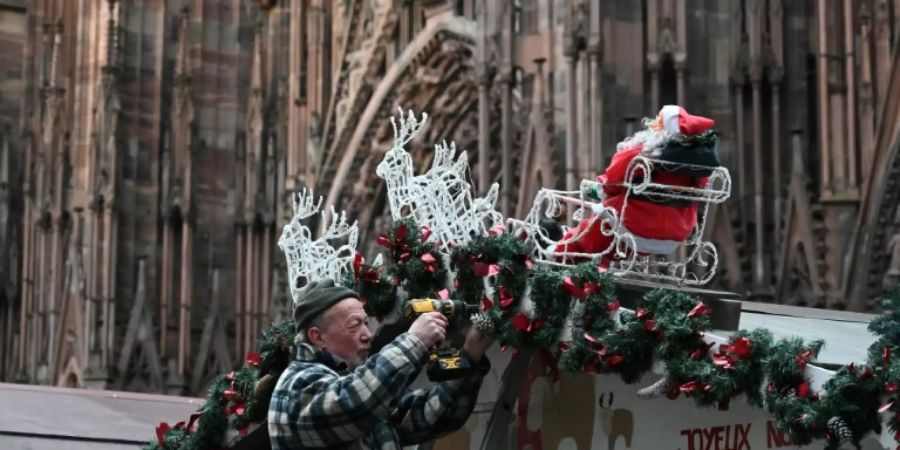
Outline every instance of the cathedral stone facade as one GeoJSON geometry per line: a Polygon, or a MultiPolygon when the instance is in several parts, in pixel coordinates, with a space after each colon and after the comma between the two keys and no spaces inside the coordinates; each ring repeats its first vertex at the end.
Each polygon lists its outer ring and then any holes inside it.
{"type": "Polygon", "coordinates": [[[733,199],[709,213],[706,231],[719,248],[720,271],[712,288],[737,292],[752,300],[861,311],[871,310],[884,287],[900,279],[900,0],[627,0],[0,0],[0,380],[197,395],[213,375],[240,363],[263,327],[290,311],[284,260],[275,242],[290,215],[290,194],[306,187],[359,221],[364,253],[389,222],[384,188],[374,169],[392,140],[389,118],[400,107],[430,114],[429,125],[411,147],[417,164],[428,165],[433,144],[447,138],[469,152],[474,185],[482,191],[499,180],[501,212],[522,218],[539,187],[577,188],[578,182],[603,170],[619,142],[664,104],[676,103],[717,121],[721,154],[735,181],[733,199]]]}

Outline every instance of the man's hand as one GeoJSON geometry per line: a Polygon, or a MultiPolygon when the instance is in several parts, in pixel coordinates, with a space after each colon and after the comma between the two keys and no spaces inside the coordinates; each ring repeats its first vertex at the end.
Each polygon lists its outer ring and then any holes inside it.
{"type": "Polygon", "coordinates": [[[421,340],[425,346],[429,348],[444,340],[446,336],[446,329],[448,325],[448,319],[438,312],[430,312],[421,315],[416,319],[410,327],[409,333],[415,336],[421,340]]]}
{"type": "Polygon", "coordinates": [[[494,342],[494,338],[483,334],[479,330],[474,327],[469,328],[463,348],[463,352],[475,361],[479,361],[487,350],[494,342]]]}

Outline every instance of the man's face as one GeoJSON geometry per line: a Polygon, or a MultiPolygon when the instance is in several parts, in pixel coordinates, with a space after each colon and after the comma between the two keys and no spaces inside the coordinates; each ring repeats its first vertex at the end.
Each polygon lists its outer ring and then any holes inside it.
{"type": "Polygon", "coordinates": [[[362,302],[354,298],[347,298],[337,303],[326,311],[321,322],[321,327],[311,327],[308,331],[310,342],[315,346],[326,350],[344,361],[352,368],[361,365],[369,356],[372,334],[368,327],[367,318],[362,302]]]}

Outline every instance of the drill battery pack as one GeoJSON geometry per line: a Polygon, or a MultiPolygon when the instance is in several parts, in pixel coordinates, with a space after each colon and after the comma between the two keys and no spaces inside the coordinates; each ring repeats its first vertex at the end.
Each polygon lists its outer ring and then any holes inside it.
{"type": "Polygon", "coordinates": [[[438,382],[452,380],[461,378],[467,375],[472,369],[470,360],[462,355],[458,348],[436,348],[429,356],[426,371],[429,380],[433,382],[438,382]]]}

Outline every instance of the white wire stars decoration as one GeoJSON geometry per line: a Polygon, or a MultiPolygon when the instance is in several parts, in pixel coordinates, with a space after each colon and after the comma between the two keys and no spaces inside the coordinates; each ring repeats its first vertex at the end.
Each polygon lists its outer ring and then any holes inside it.
{"type": "Polygon", "coordinates": [[[314,240],[309,226],[302,222],[321,212],[322,197],[315,199],[312,192],[304,189],[294,195],[293,205],[294,213],[290,222],[286,224],[277,243],[286,256],[291,295],[295,304],[298,300],[300,291],[306,282],[329,278],[339,284],[352,269],[352,265],[356,252],[358,236],[358,227],[356,221],[348,225],[345,211],[338,214],[332,205],[330,217],[331,222],[321,237],[314,240]]]}
{"type": "Polygon", "coordinates": [[[455,142],[435,144],[435,153],[430,169],[422,175],[414,175],[413,160],[405,146],[418,135],[426,123],[428,116],[424,112],[420,121],[411,110],[406,116],[400,107],[399,127],[395,117],[391,118],[395,142],[375,171],[385,182],[393,221],[412,217],[418,224],[430,226],[432,233],[429,240],[438,242],[442,251],[449,253],[451,243],[464,244],[477,235],[482,235],[496,225],[502,224],[504,218],[495,208],[499,187],[497,183],[493,184],[484,198],[472,198],[472,187],[468,177],[469,169],[467,153],[464,151],[457,156],[455,142]]]}

